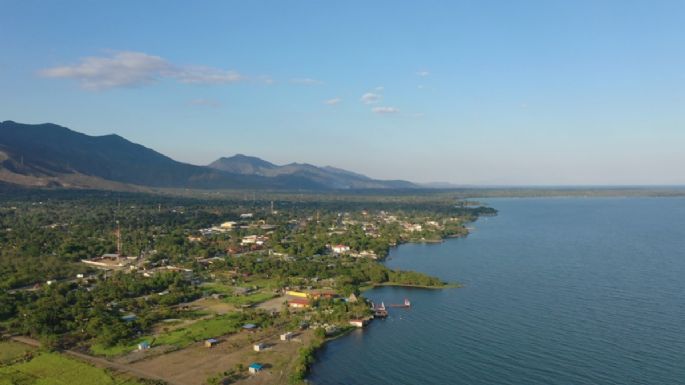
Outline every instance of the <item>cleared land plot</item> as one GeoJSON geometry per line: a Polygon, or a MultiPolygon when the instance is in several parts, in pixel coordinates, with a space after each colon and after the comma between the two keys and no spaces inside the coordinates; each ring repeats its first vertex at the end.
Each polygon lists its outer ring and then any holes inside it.
{"type": "Polygon", "coordinates": [[[198,321],[185,327],[165,332],[155,336],[146,336],[138,338],[130,344],[124,345],[118,345],[111,347],[106,347],[96,344],[91,347],[91,351],[95,354],[110,357],[122,355],[136,350],[138,343],[145,341],[149,342],[154,346],[165,345],[169,345],[179,348],[185,347],[195,342],[210,338],[235,332],[239,330],[244,323],[240,314],[236,313],[232,313],[198,321]]]}
{"type": "Polygon", "coordinates": [[[268,312],[275,311],[277,312],[283,309],[285,303],[288,297],[284,296],[280,296],[275,298],[268,300],[257,305],[257,307],[268,312]]]}
{"type": "Polygon", "coordinates": [[[3,366],[23,357],[25,357],[27,354],[35,351],[35,349],[31,347],[24,344],[19,343],[10,341],[0,342],[0,366],[3,366]]]}
{"type": "Polygon", "coordinates": [[[232,312],[236,310],[236,306],[228,303],[220,299],[208,298],[201,298],[190,303],[189,305],[195,308],[201,309],[201,310],[218,314],[226,314],[232,312]]]}
{"type": "Polygon", "coordinates": [[[143,385],[139,382],[121,375],[113,375],[104,370],[63,356],[56,353],[41,353],[32,360],[0,368],[0,385],[95,385],[143,385]]]}
{"type": "Polygon", "coordinates": [[[299,349],[309,343],[313,337],[311,331],[305,331],[292,341],[280,341],[278,333],[274,330],[263,330],[256,333],[247,333],[243,332],[221,338],[219,344],[211,348],[207,348],[201,343],[194,344],[184,349],[134,363],[132,367],[168,380],[189,385],[205,385],[208,378],[228,370],[233,369],[239,364],[243,365],[246,371],[249,364],[253,362],[259,362],[265,365],[265,370],[255,375],[247,376],[234,384],[282,384],[287,383],[287,374],[299,349]],[[253,349],[253,342],[265,342],[269,347],[264,351],[256,353],[253,349]]]}

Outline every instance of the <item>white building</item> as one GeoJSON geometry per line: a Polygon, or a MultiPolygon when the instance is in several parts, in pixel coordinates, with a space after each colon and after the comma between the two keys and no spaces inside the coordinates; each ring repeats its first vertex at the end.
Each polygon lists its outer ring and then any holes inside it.
{"type": "Polygon", "coordinates": [[[335,245],[331,247],[332,251],[339,254],[345,253],[350,251],[350,247],[346,245],[335,245]]]}

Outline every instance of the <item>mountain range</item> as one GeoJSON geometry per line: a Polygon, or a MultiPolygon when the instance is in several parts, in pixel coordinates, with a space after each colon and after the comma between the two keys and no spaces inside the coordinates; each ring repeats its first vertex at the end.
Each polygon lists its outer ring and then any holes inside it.
{"type": "Polygon", "coordinates": [[[131,142],[118,135],[91,136],[51,123],[33,125],[6,121],[0,123],[0,182],[16,185],[35,187],[87,188],[111,190],[138,190],[148,188],[239,189],[322,190],[353,189],[392,189],[415,188],[419,186],[410,182],[398,180],[376,180],[363,175],[329,166],[319,167],[308,164],[292,163],[280,166],[258,158],[240,154],[230,157],[223,157],[206,166],[193,165],[177,161],[142,145],[131,142]]]}

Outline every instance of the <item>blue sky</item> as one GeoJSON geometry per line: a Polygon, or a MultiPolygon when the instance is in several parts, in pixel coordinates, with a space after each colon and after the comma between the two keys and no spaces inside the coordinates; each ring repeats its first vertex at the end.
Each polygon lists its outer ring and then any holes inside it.
{"type": "Polygon", "coordinates": [[[461,184],[570,185],[685,184],[685,37],[683,1],[553,1],[306,1],[272,0],[184,2],[168,1],[60,1],[0,0],[0,119],[31,123],[54,122],[91,135],[115,133],[188,163],[206,164],[219,157],[243,152],[277,163],[302,162],[346,168],[378,178],[399,178],[422,182],[445,181],[461,184]]]}

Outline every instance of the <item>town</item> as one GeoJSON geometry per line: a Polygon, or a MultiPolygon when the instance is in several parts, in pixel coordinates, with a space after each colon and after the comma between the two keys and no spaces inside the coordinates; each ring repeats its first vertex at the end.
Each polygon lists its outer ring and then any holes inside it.
{"type": "Polygon", "coordinates": [[[456,286],[421,273],[391,270],[382,264],[391,247],[407,242],[441,242],[444,238],[468,235],[467,225],[481,215],[493,215],[495,210],[444,196],[413,198],[348,197],[342,200],[325,197],[276,197],[272,199],[198,199],[129,194],[103,197],[95,193],[77,197],[50,197],[30,202],[11,201],[0,209],[3,230],[2,303],[0,318],[3,335],[16,343],[28,341],[52,351],[79,356],[82,360],[146,381],[193,385],[239,383],[299,383],[304,380],[318,347],[326,341],[389,315],[384,304],[372,304],[363,297],[364,289],[378,285],[397,285],[436,289],[456,286]]]}

